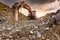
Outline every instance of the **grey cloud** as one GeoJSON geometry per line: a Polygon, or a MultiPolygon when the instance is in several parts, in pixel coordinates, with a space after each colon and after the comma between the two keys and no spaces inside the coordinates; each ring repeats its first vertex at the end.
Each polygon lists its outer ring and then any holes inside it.
{"type": "Polygon", "coordinates": [[[0,0],[0,2],[2,2],[10,6],[11,6],[15,3],[17,2],[24,1],[30,4],[30,5],[39,4],[37,5],[42,4],[44,4],[54,2],[56,0],[0,0]]]}
{"type": "Polygon", "coordinates": [[[35,4],[44,4],[54,2],[56,0],[28,0],[30,3],[35,4]]]}

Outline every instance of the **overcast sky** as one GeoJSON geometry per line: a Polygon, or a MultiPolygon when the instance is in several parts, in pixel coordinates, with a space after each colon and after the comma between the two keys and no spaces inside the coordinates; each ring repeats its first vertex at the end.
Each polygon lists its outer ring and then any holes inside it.
{"type": "Polygon", "coordinates": [[[37,5],[35,4],[39,5],[51,3],[55,1],[56,0],[0,0],[0,2],[2,2],[10,6],[12,6],[15,2],[19,2],[23,1],[27,2],[32,5],[37,5]]]}
{"type": "Polygon", "coordinates": [[[49,12],[56,11],[59,7],[59,2],[56,0],[0,0],[0,2],[2,2],[10,6],[12,6],[15,2],[19,2],[24,1],[28,3],[26,4],[29,4],[33,10],[39,10],[43,12],[49,12]]]}

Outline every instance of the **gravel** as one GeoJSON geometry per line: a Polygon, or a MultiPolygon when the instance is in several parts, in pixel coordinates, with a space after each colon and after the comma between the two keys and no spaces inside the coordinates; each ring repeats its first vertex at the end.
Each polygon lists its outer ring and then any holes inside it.
{"type": "MultiPolygon", "coordinates": [[[[49,15],[47,18],[46,16],[44,20],[40,19],[36,20],[19,20],[17,23],[17,25],[13,25],[11,22],[11,19],[9,18],[4,22],[0,24],[0,37],[5,38],[9,38],[7,37],[12,38],[16,38],[17,39],[18,38],[20,40],[39,40],[37,39],[42,38],[43,33],[46,31],[50,31],[50,28],[52,28],[57,25],[54,24],[54,19],[52,18],[57,18],[55,19],[59,20],[59,16],[57,15],[52,15],[55,16],[50,18],[49,15]]],[[[45,40],[49,40],[51,39],[47,39],[45,40]]],[[[58,22],[58,21],[57,20],[57,22],[58,22]]],[[[44,36],[44,38],[45,38],[45,37],[44,36]]]]}

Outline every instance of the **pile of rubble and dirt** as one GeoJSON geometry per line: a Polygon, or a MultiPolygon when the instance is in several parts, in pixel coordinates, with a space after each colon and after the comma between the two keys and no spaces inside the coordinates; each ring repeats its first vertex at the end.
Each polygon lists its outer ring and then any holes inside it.
{"type": "Polygon", "coordinates": [[[59,31],[60,25],[60,12],[59,14],[60,11],[58,9],[57,13],[48,14],[43,18],[41,18],[37,20],[19,20],[16,25],[14,25],[9,21],[12,19],[9,18],[4,22],[0,24],[0,38],[3,39],[11,39],[15,40],[13,39],[22,40],[59,40],[60,38],[59,34],[60,36],[60,29],[59,31]]]}

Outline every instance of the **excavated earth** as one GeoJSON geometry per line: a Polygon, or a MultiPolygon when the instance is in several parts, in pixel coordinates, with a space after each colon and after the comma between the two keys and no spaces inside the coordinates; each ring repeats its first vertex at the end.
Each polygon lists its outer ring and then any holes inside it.
{"type": "Polygon", "coordinates": [[[0,40],[6,40],[4,39],[9,40],[60,40],[60,13],[55,13],[57,14],[51,13],[53,14],[47,14],[46,16],[39,18],[41,19],[31,20],[23,20],[25,19],[21,20],[20,18],[21,18],[20,16],[18,23],[17,21],[15,25],[12,24],[12,19],[13,18],[9,17],[4,18],[6,17],[1,17],[0,20],[0,40]],[[6,20],[6,18],[7,18],[7,19],[6,20]],[[4,21],[4,19],[5,19],[5,20],[4,21]]]}
{"type": "Polygon", "coordinates": [[[11,15],[14,13],[11,12],[12,10],[10,7],[4,4],[3,5],[0,1],[0,40],[60,40],[60,11],[59,11],[56,13],[48,14],[43,17],[39,18],[41,19],[31,20],[26,20],[30,18],[28,17],[27,17],[19,13],[19,21],[15,23],[17,24],[13,25],[14,23],[15,22],[11,20],[13,20],[13,16],[15,15],[11,15]]]}

